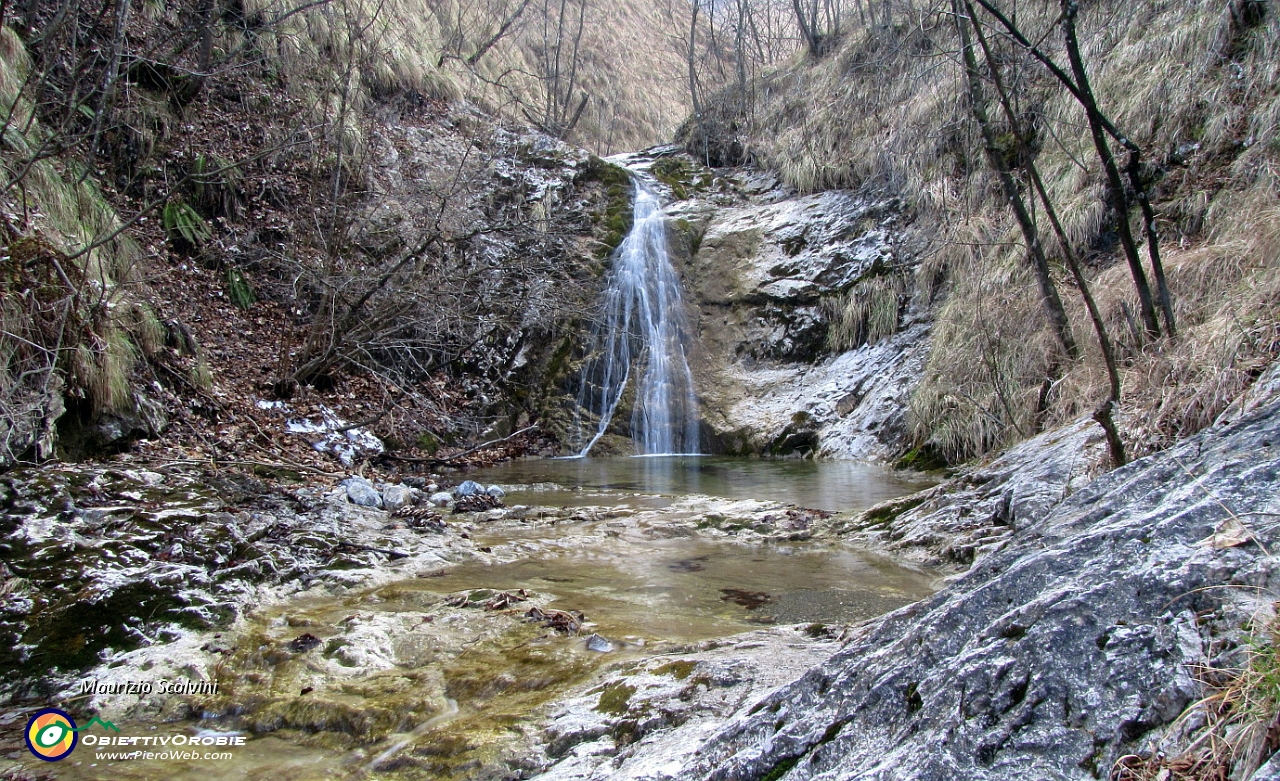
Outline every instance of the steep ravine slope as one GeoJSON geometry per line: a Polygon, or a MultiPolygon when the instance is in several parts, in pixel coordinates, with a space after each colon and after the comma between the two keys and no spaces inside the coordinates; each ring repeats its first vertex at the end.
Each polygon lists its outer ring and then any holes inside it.
{"type": "MultiPolygon", "coordinates": [[[[595,768],[550,774],[557,778],[734,779],[1106,779],[1121,756],[1146,749],[1183,710],[1205,694],[1195,670],[1239,668],[1252,638],[1245,626],[1264,624],[1280,581],[1279,561],[1268,552],[1280,541],[1280,496],[1280,372],[1273,370],[1214,426],[1176,447],[1110,473],[1055,502],[1027,505],[1024,516],[1010,521],[1007,540],[936,596],[867,623],[828,661],[737,714],[712,736],[704,723],[692,723],[683,740],[669,732],[633,746],[603,750],[595,768]]],[[[1022,467],[1036,463],[1039,451],[1030,447],[1021,453],[1022,467]]],[[[884,523],[884,509],[864,515],[864,523],[884,523]]],[[[968,487],[962,478],[943,490],[962,493],[968,487]]],[[[1006,478],[1020,464],[1006,464],[1006,478]]]]}

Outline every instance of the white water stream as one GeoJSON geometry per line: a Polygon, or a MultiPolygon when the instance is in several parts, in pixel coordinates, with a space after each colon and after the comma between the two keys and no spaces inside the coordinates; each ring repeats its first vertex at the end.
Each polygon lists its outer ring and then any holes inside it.
{"type": "Polygon", "coordinates": [[[700,454],[697,395],[688,361],[689,340],[679,279],[669,260],[665,219],[658,196],[642,177],[635,175],[634,226],[614,254],[613,265],[603,297],[602,317],[592,332],[590,348],[582,371],[578,400],[580,432],[587,432],[595,421],[595,431],[577,454],[584,458],[606,432],[633,376],[639,377],[632,409],[631,433],[638,455],[700,454]],[[583,411],[591,415],[585,421],[583,411]]]}

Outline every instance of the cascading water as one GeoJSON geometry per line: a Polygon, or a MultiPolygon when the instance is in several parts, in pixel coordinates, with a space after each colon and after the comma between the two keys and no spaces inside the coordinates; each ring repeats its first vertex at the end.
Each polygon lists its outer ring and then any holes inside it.
{"type": "Polygon", "coordinates": [[[596,422],[596,429],[577,455],[585,458],[607,430],[633,374],[639,375],[632,415],[632,437],[639,455],[699,454],[698,404],[687,356],[688,339],[680,283],[668,257],[666,227],[658,197],[642,178],[635,176],[634,225],[613,256],[613,264],[601,305],[603,317],[593,329],[590,348],[582,372],[578,399],[579,431],[589,431],[591,422],[596,422]],[[582,417],[584,411],[592,417],[586,421],[582,417]]]}

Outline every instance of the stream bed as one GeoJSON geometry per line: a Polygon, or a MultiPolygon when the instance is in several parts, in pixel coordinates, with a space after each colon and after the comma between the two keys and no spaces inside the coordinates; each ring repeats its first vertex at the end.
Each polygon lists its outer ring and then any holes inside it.
{"type": "MultiPolygon", "coordinates": [[[[130,735],[232,734],[248,737],[227,760],[183,763],[169,759],[95,760],[87,747],[56,767],[57,777],[136,779],[512,778],[534,775],[578,742],[603,739],[619,749],[668,723],[737,706],[830,655],[846,627],[925,597],[935,589],[935,575],[844,544],[826,531],[830,519],[927,486],[932,481],[862,464],[708,458],[536,460],[507,464],[467,477],[505,486],[507,509],[450,517],[442,539],[457,534],[473,553],[435,567],[391,561],[375,582],[327,581],[251,611],[229,632],[188,635],[187,648],[199,644],[218,692],[191,698],[187,718],[146,720],[121,700],[99,699],[98,708],[130,735]]],[[[130,660],[97,672],[121,681],[146,677],[151,661],[130,660]]]]}

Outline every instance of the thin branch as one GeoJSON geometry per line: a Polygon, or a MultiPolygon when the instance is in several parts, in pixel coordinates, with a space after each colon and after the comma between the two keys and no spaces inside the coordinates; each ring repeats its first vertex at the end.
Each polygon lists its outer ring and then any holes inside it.
{"type": "Polygon", "coordinates": [[[443,458],[419,458],[398,456],[391,454],[387,454],[382,457],[392,460],[408,463],[419,463],[437,465],[443,465],[452,463],[466,456],[493,446],[504,443],[520,435],[539,428],[538,424],[533,424],[517,431],[507,436],[480,444],[456,454],[443,458]]]}

